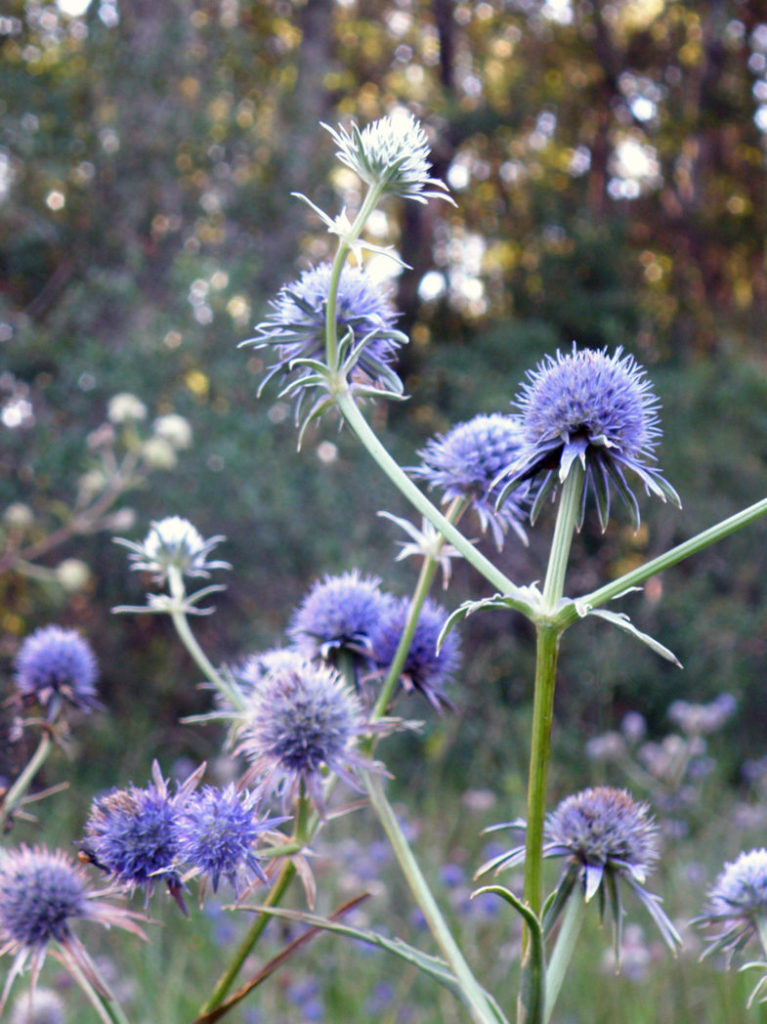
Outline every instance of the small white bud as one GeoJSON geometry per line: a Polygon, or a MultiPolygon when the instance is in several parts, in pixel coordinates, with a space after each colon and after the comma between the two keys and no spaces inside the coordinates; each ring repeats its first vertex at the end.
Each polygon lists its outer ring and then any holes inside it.
{"type": "Polygon", "coordinates": [[[91,577],[91,572],[86,563],[79,559],[70,558],[62,561],[55,570],[58,581],[65,591],[69,593],[77,593],[86,587],[91,577]]]}
{"type": "Polygon", "coordinates": [[[146,466],[151,469],[169,470],[174,468],[177,463],[177,458],[173,446],[165,439],[155,436],[144,442],[141,449],[142,458],[146,466]]]}
{"type": "Polygon", "coordinates": [[[155,435],[170,444],[174,449],[179,450],[187,449],[191,446],[193,438],[192,429],[187,419],[179,414],[166,414],[155,419],[153,426],[155,435]]]}
{"type": "Polygon", "coordinates": [[[107,412],[108,418],[113,424],[120,425],[145,419],[147,415],[147,409],[144,403],[136,396],[128,392],[123,392],[115,395],[109,400],[107,412]]]}

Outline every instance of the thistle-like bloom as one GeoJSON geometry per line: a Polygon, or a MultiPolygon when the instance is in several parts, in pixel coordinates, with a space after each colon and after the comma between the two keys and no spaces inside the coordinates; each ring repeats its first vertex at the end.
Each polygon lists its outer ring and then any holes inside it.
{"type": "Polygon", "coordinates": [[[344,652],[350,655],[355,668],[368,666],[373,662],[372,637],[383,611],[384,597],[380,590],[380,580],[373,577],[362,577],[356,569],[338,576],[327,575],[313,586],[296,611],[288,631],[301,653],[310,658],[318,657],[335,665],[344,652]]]}
{"type": "Polygon", "coordinates": [[[647,492],[680,506],[678,494],[653,464],[654,450],[661,433],[657,413],[658,403],[642,368],[619,348],[610,357],[605,350],[578,349],[574,343],[570,354],[550,356],[530,372],[515,401],[522,418],[522,451],[501,476],[503,496],[524,481],[543,476],[530,518],[536,518],[544,498],[566,479],[577,460],[585,470],[585,483],[578,527],[582,524],[587,494],[594,491],[601,527],[606,529],[610,508],[610,492],[613,485],[631,509],[637,529],[640,521],[638,503],[624,475],[628,469],[641,479],[647,492]]]}
{"type": "Polygon", "coordinates": [[[505,532],[510,526],[524,543],[528,541],[520,522],[526,516],[525,501],[529,488],[525,483],[509,494],[500,507],[495,508],[500,491],[497,482],[499,475],[519,457],[522,440],[520,417],[498,414],[481,414],[468,421],[457,424],[446,435],[437,435],[418,453],[423,463],[412,470],[413,475],[427,481],[429,485],[442,491],[444,504],[459,498],[471,501],[477,513],[483,531],[491,530],[498,549],[502,547],[505,532]]]}
{"type": "MultiPolygon", "coordinates": [[[[396,316],[386,297],[374,284],[363,269],[345,265],[339,279],[336,303],[337,338],[342,342],[351,332],[353,359],[348,371],[352,382],[387,389],[401,387],[391,368],[400,345],[408,338],[394,327],[396,316]]],[[[283,287],[271,304],[273,309],[256,328],[256,335],[242,344],[271,349],[273,360],[260,388],[275,374],[290,375],[292,361],[306,359],[324,361],[326,338],[326,309],[330,285],[332,264],[325,262],[315,268],[304,271],[299,279],[283,287]]],[[[293,381],[311,378],[311,369],[301,363],[292,369],[293,381]]]]}
{"type": "Polygon", "coordinates": [[[152,522],[150,530],[142,543],[136,543],[117,537],[115,541],[128,549],[132,570],[151,572],[156,582],[163,583],[172,569],[191,577],[209,577],[211,569],[230,569],[230,564],[223,561],[208,561],[208,557],[213,548],[225,538],[219,535],[206,540],[188,520],[178,516],[172,516],[152,522]]]}
{"type": "MultiPolygon", "coordinates": [[[[598,894],[601,917],[609,902],[615,926],[615,953],[617,957],[620,946],[623,912],[620,883],[627,885],[639,898],[656,923],[664,940],[673,951],[682,942],[679,934],[661,907],[661,898],[644,889],[644,880],[658,859],[658,831],[647,806],[636,802],[628,791],[604,786],[596,786],[567,797],[545,820],[543,857],[565,857],[566,862],[554,905],[559,912],[578,884],[586,903],[598,894]]],[[[517,866],[525,860],[525,846],[519,846],[483,865],[479,872],[517,866]]],[[[512,828],[525,829],[525,822],[508,823],[512,828]]]]}
{"type": "Polygon", "coordinates": [[[727,863],[709,894],[708,905],[704,912],[695,922],[716,930],[704,952],[704,956],[725,951],[729,963],[735,953],[741,950],[752,937],[764,939],[767,934],[767,849],[760,848],[741,853],[734,862],[727,863]]]}
{"type": "Polygon", "coordinates": [[[320,812],[324,813],[322,787],[323,769],[327,768],[355,789],[361,789],[356,773],[363,768],[376,767],[355,751],[354,743],[365,728],[361,703],[336,670],[312,662],[296,653],[291,660],[284,659],[263,680],[254,692],[250,711],[244,721],[238,753],[244,753],[252,765],[242,779],[247,784],[258,782],[262,791],[276,793],[287,803],[303,784],[320,812]]]}
{"type": "Polygon", "coordinates": [[[155,760],[152,769],[152,782],[143,790],[132,785],[125,789],[115,789],[93,801],[85,828],[85,839],[81,845],[85,856],[98,867],[107,872],[118,882],[133,890],[138,886],[145,886],[147,902],[157,880],[164,880],[170,893],[186,914],[182,886],[177,868],[179,846],[178,819],[187,799],[205,770],[201,765],[172,796],[155,760]]]}
{"type": "Polygon", "coordinates": [[[381,187],[382,195],[392,195],[425,203],[430,198],[440,198],[452,202],[443,182],[430,177],[429,146],[425,132],[417,120],[409,113],[397,112],[371,123],[361,130],[352,122],[349,130],[340,125],[338,130],[323,124],[339,148],[337,155],[342,162],[356,172],[367,185],[381,187]]]}
{"type": "Polygon", "coordinates": [[[31,983],[34,990],[50,942],[56,942],[62,960],[76,978],[80,972],[104,996],[112,998],[83,945],[71,929],[73,920],[88,919],[108,926],[115,925],[147,938],[137,923],[140,916],[104,900],[113,890],[93,891],[89,889],[85,872],[61,851],[50,852],[45,847],[23,847],[0,852],[0,955],[10,953],[15,955],[0,1001],[1,1015],[14,980],[30,961],[31,965],[31,983]]]}
{"type": "Polygon", "coordinates": [[[38,629],[28,637],[20,647],[15,660],[15,685],[23,700],[35,700],[48,709],[48,718],[53,719],[59,709],[62,699],[87,712],[98,705],[95,686],[98,672],[96,659],[90,646],[76,631],[52,625],[38,629]]]}
{"type": "Polygon", "coordinates": [[[177,815],[177,847],[179,859],[210,878],[213,892],[217,891],[222,876],[230,883],[238,899],[241,894],[243,878],[248,886],[254,876],[264,883],[267,879],[254,849],[259,836],[287,820],[284,816],[258,820],[256,811],[258,800],[258,793],[238,792],[233,784],[222,790],[207,785],[198,793],[193,793],[177,815]]]}
{"type": "MultiPolygon", "coordinates": [[[[460,664],[460,639],[453,630],[445,636],[441,649],[437,652],[437,642],[447,617],[446,610],[428,598],[422,608],[400,677],[403,688],[407,691],[419,690],[438,712],[452,709],[452,704],[443,692],[444,686],[452,680],[460,664]]],[[[409,598],[389,597],[374,637],[373,648],[382,676],[389,670],[407,622],[411,605],[409,598]]]]}

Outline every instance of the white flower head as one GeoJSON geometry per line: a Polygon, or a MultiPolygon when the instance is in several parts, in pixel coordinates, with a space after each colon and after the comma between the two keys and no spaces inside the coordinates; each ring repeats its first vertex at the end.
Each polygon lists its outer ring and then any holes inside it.
{"type": "Polygon", "coordinates": [[[187,449],[191,446],[193,438],[192,429],[187,419],[179,414],[169,413],[156,418],[153,424],[155,436],[169,443],[174,449],[181,450],[187,449]]]}
{"type": "Polygon", "coordinates": [[[429,146],[425,131],[420,124],[410,113],[399,110],[368,125],[361,131],[353,121],[349,130],[341,126],[335,129],[323,124],[339,148],[337,155],[341,161],[357,173],[366,184],[383,186],[383,194],[394,195],[424,203],[430,198],[442,198],[452,202],[442,181],[430,177],[429,146]]]}
{"type": "Polygon", "coordinates": [[[145,419],[147,415],[146,405],[136,396],[128,392],[122,392],[113,396],[108,403],[107,414],[109,421],[116,425],[120,425],[145,419]]]}
{"type": "Polygon", "coordinates": [[[222,561],[208,561],[208,556],[213,548],[224,538],[219,535],[206,540],[188,520],[178,516],[171,516],[152,523],[148,534],[142,543],[134,543],[118,537],[115,541],[130,550],[131,569],[153,573],[157,582],[163,582],[172,567],[184,575],[208,577],[211,569],[229,569],[229,564],[222,561]]]}

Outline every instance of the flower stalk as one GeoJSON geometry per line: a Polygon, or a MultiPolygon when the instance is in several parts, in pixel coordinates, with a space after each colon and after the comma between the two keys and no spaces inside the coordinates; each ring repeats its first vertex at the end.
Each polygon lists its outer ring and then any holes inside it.
{"type": "Polygon", "coordinates": [[[22,802],[26,793],[34,778],[46,760],[52,748],[53,741],[50,729],[45,727],[37,747],[34,753],[29,761],[2,799],[0,803],[0,833],[17,806],[22,802]]]}
{"type": "Polygon", "coordinates": [[[545,990],[545,1002],[543,1024],[549,1024],[563,981],[575,950],[585,916],[586,902],[579,890],[572,892],[566,906],[555,945],[547,966],[545,990]]]}

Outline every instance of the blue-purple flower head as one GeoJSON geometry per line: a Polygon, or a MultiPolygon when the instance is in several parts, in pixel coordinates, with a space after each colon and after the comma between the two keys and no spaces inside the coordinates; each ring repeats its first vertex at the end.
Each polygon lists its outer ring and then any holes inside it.
{"type": "Polygon", "coordinates": [[[362,767],[372,767],[355,749],[357,738],[365,729],[362,707],[357,697],[334,668],[308,660],[297,652],[291,660],[285,659],[265,677],[255,691],[243,725],[238,753],[243,753],[251,763],[243,781],[256,783],[262,791],[278,793],[286,803],[297,794],[302,783],[320,811],[324,813],[322,786],[323,772],[328,769],[356,789],[361,788],[356,774],[362,767]]]}
{"type": "Polygon", "coordinates": [[[136,922],[137,915],[102,899],[109,891],[96,892],[89,889],[84,870],[60,851],[49,852],[45,847],[30,848],[22,845],[19,849],[0,851],[0,956],[9,953],[16,955],[0,1000],[1,1015],[14,979],[31,959],[33,990],[50,942],[56,942],[63,961],[75,976],[82,975],[102,994],[109,995],[84,947],[72,930],[72,921],[87,919],[124,928],[145,937],[136,922]]]}
{"type": "Polygon", "coordinates": [[[202,765],[172,796],[158,766],[154,761],[152,772],[153,781],[144,789],[132,785],[124,789],[115,789],[93,801],[85,828],[85,837],[82,846],[85,856],[112,876],[115,881],[130,888],[146,887],[147,901],[157,881],[164,881],[176,902],[185,911],[178,865],[179,844],[178,837],[178,817],[189,795],[197,784],[202,771],[202,765]]]}
{"type": "MultiPolygon", "coordinates": [[[[461,660],[459,636],[454,631],[447,634],[441,648],[437,651],[437,642],[447,617],[446,610],[428,598],[422,608],[400,676],[403,688],[407,691],[417,690],[422,693],[437,711],[453,708],[443,690],[457,672],[461,660]]],[[[388,596],[372,645],[381,673],[385,675],[392,663],[406,625],[411,606],[409,598],[397,598],[388,596]]]]}
{"type": "MultiPolygon", "coordinates": [[[[668,946],[673,950],[681,943],[677,930],[662,909],[660,898],[644,889],[644,881],[658,860],[658,830],[647,805],[636,801],[627,790],[598,785],[567,797],[545,819],[543,856],[547,858],[560,857],[566,861],[553,906],[558,912],[577,888],[586,902],[598,895],[600,916],[604,916],[605,906],[611,906],[615,928],[615,955],[619,952],[623,915],[621,883],[632,890],[650,914],[668,946]]],[[[488,862],[480,871],[509,868],[522,863],[525,858],[525,847],[520,845],[488,862]]],[[[512,828],[525,829],[524,821],[509,823],[512,828]]]]}
{"type": "Polygon", "coordinates": [[[767,849],[760,848],[741,853],[735,861],[726,864],[710,892],[706,909],[695,921],[713,930],[704,955],[725,951],[729,960],[753,937],[759,937],[767,926],[767,849]]]}
{"type": "Polygon", "coordinates": [[[230,564],[223,561],[209,561],[208,557],[215,546],[225,538],[219,535],[205,540],[191,522],[180,516],[170,516],[153,522],[143,543],[135,543],[118,537],[115,541],[128,549],[132,570],[150,572],[158,583],[163,583],[171,570],[190,577],[208,577],[211,570],[231,568],[230,564]]]}
{"type": "MultiPolygon", "coordinates": [[[[275,374],[290,376],[295,380],[312,379],[310,368],[302,364],[292,367],[293,360],[312,359],[324,362],[326,341],[326,310],[331,280],[332,263],[326,262],[303,272],[299,279],[283,287],[271,304],[273,309],[256,328],[256,335],[244,343],[269,350],[270,364],[262,386],[275,374]]],[[[351,333],[353,337],[352,348],[356,353],[350,373],[352,384],[391,388],[395,378],[391,368],[399,348],[408,338],[394,327],[396,317],[387,297],[362,268],[346,265],[341,272],[336,299],[337,340],[342,341],[351,333]]]]}
{"type": "Polygon", "coordinates": [[[288,632],[299,650],[308,658],[318,657],[334,665],[344,653],[349,655],[355,667],[368,666],[373,660],[372,637],[383,611],[384,597],[380,589],[380,579],[362,576],[356,569],[337,576],[327,576],[315,583],[295,612],[288,632]]]}
{"type": "Polygon", "coordinates": [[[177,853],[179,860],[210,879],[213,891],[217,891],[222,876],[227,880],[239,899],[244,885],[249,886],[254,877],[265,883],[267,878],[259,862],[255,847],[261,836],[287,819],[283,817],[259,819],[257,811],[259,802],[258,793],[238,791],[233,784],[223,789],[207,786],[191,795],[179,811],[176,825],[177,853]]]}
{"type": "Polygon", "coordinates": [[[412,115],[404,111],[397,111],[372,123],[361,130],[353,122],[348,130],[342,126],[337,129],[324,125],[339,148],[337,155],[343,163],[357,173],[367,185],[381,187],[381,195],[392,195],[425,203],[428,198],[441,198],[452,202],[442,181],[430,177],[429,146],[425,131],[412,115]]]}
{"type": "Polygon", "coordinates": [[[567,797],[547,818],[545,830],[546,856],[564,856],[579,864],[586,900],[591,899],[601,885],[606,872],[625,874],[641,884],[657,859],[657,828],[646,805],[637,803],[628,791],[604,786],[596,786],[567,797]]]}
{"type": "Polygon", "coordinates": [[[497,414],[479,414],[469,421],[457,424],[446,435],[437,435],[418,453],[423,464],[413,469],[413,475],[425,480],[430,486],[442,490],[444,503],[459,499],[470,500],[478,515],[482,529],[491,531],[496,544],[501,549],[506,530],[511,527],[524,543],[527,539],[520,522],[526,517],[525,501],[529,487],[525,484],[510,492],[500,507],[495,508],[500,491],[497,481],[500,474],[519,457],[522,440],[520,417],[497,414]]]}
{"type": "Polygon", "coordinates": [[[15,686],[23,700],[36,700],[48,710],[48,717],[53,718],[64,700],[86,712],[97,706],[95,683],[98,675],[97,663],[89,643],[75,631],[53,625],[39,628],[23,642],[15,658],[15,686]]]}
{"type": "Polygon", "coordinates": [[[574,343],[571,353],[548,357],[530,372],[515,401],[522,418],[523,444],[519,458],[503,473],[504,490],[536,477],[543,478],[531,515],[535,518],[545,497],[566,480],[576,462],[586,471],[579,527],[583,519],[587,494],[594,493],[600,522],[604,530],[609,517],[611,491],[614,487],[631,509],[636,527],[640,521],[638,502],[626,478],[626,470],[639,477],[647,492],[680,505],[679,497],[654,464],[654,451],[660,435],[658,404],[645,373],[631,355],[624,355],[619,347],[610,357],[605,350],[578,349],[574,343]]]}

